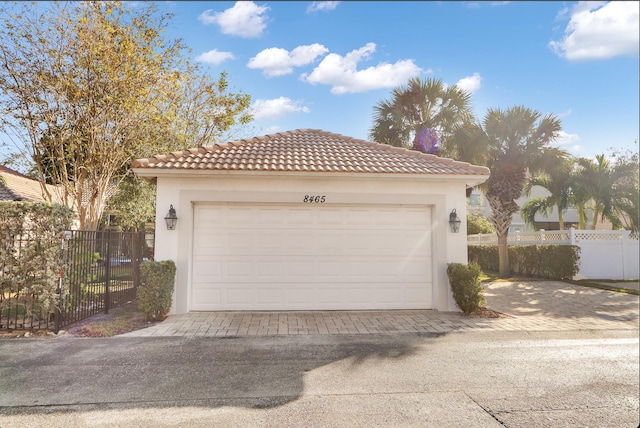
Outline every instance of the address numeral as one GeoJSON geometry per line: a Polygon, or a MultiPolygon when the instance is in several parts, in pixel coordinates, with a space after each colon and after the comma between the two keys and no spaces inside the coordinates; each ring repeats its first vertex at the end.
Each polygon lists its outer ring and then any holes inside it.
{"type": "Polygon", "coordinates": [[[305,195],[303,199],[303,203],[325,203],[326,199],[326,195],[305,195]]]}

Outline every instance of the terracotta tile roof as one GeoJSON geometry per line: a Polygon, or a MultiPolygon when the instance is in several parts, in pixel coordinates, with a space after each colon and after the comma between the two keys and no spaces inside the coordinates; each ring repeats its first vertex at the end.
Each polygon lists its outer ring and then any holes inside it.
{"type": "Polygon", "coordinates": [[[296,130],[198,148],[136,160],[132,164],[132,168],[165,170],[208,171],[263,171],[369,173],[404,174],[490,175],[487,168],[436,156],[353,138],[320,130],[299,129],[296,130]]]}
{"type": "MultiPolygon", "coordinates": [[[[41,187],[39,182],[28,177],[10,168],[0,165],[0,200],[24,201],[33,202],[47,202],[43,196],[41,187]]],[[[62,203],[57,196],[57,190],[54,186],[46,185],[55,202],[62,203]]]]}

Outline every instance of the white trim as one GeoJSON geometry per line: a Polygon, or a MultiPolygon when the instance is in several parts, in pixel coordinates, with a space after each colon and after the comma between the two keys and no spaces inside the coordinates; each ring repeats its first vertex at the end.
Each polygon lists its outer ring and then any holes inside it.
{"type": "Polygon", "coordinates": [[[169,178],[203,178],[221,176],[234,176],[234,178],[254,178],[258,177],[267,178],[276,178],[281,177],[294,178],[320,178],[324,179],[333,178],[347,178],[351,180],[363,180],[370,181],[371,179],[382,180],[411,180],[440,181],[463,181],[469,188],[484,182],[489,178],[489,175],[469,174],[432,174],[426,173],[422,174],[408,173],[355,173],[338,172],[278,171],[231,171],[209,170],[189,170],[167,169],[139,168],[134,168],[133,171],[138,177],[147,178],[156,178],[160,177],[169,178]]]}

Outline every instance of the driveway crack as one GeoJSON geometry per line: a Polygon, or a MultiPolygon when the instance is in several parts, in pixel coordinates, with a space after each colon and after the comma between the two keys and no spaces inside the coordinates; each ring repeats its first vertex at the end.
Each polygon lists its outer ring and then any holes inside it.
{"type": "Polygon", "coordinates": [[[467,393],[463,393],[473,402],[490,416],[497,422],[502,426],[506,426],[506,424],[501,420],[491,411],[489,409],[482,405],[476,400],[467,393]]]}

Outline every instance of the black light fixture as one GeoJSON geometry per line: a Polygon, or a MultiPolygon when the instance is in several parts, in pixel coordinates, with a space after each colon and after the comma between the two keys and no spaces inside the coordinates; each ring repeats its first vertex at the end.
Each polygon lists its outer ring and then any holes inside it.
{"type": "Polygon", "coordinates": [[[176,214],[176,210],[174,209],[173,205],[170,205],[169,211],[167,215],[164,218],[166,222],[167,230],[174,230],[176,226],[178,218],[176,214]]]}
{"type": "Polygon", "coordinates": [[[458,233],[460,229],[461,219],[457,216],[456,209],[453,209],[451,213],[450,212],[449,221],[450,229],[452,233],[458,233]]]}

